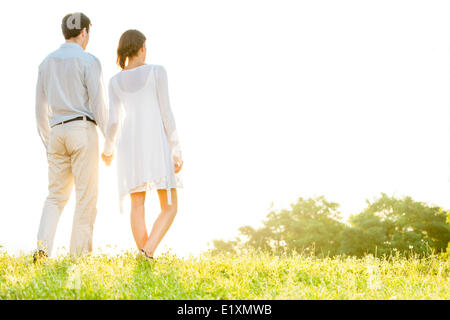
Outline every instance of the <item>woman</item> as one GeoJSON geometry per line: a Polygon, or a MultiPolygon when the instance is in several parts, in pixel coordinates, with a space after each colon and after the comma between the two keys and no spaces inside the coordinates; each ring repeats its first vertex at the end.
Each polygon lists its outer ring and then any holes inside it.
{"type": "Polygon", "coordinates": [[[106,139],[102,158],[109,167],[114,156],[113,150],[115,145],[117,150],[117,162],[119,193],[122,213],[122,201],[128,193],[131,198],[131,227],[136,244],[141,253],[148,258],[153,259],[154,252],[170,226],[177,212],[177,195],[176,188],[183,187],[181,179],[178,174],[183,166],[182,156],[175,123],[169,102],[167,76],[163,66],[152,64],[145,64],[146,54],[146,37],[137,30],[129,30],[122,34],[117,51],[117,63],[122,70],[111,78],[109,85],[109,100],[110,108],[106,139]],[[148,236],[145,222],[145,202],[146,190],[157,189],[161,207],[161,211],[148,236]]]}

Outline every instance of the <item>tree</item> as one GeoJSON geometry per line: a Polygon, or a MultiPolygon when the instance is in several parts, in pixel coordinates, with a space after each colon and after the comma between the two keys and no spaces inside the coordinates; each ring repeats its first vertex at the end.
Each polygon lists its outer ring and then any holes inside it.
{"type": "Polygon", "coordinates": [[[323,195],[315,198],[304,199],[300,197],[294,205],[291,205],[291,210],[282,210],[278,213],[272,212],[266,225],[272,229],[273,233],[278,235],[277,240],[282,239],[285,243],[288,250],[305,251],[311,252],[318,255],[335,255],[340,245],[340,233],[345,225],[340,221],[340,214],[338,210],[339,204],[326,201],[323,195]]]}
{"type": "Polygon", "coordinates": [[[213,240],[213,248],[209,250],[211,254],[217,254],[221,253],[230,254],[236,254],[236,248],[238,244],[238,241],[234,240],[227,241],[221,240],[215,240],[217,239],[213,240]]]}
{"type": "Polygon", "coordinates": [[[361,213],[350,217],[350,227],[346,227],[341,234],[341,245],[339,249],[339,252],[344,254],[358,256],[362,256],[369,253],[374,254],[381,254],[386,253],[386,247],[385,245],[388,238],[388,234],[389,224],[385,223],[380,217],[371,212],[363,212],[361,213]]]}
{"type": "Polygon", "coordinates": [[[257,249],[273,251],[277,253],[286,250],[306,251],[321,255],[332,255],[336,254],[339,247],[339,235],[344,225],[339,220],[338,204],[326,201],[324,197],[322,196],[313,199],[308,199],[298,198],[297,204],[291,205],[291,210],[284,209],[279,212],[271,210],[263,222],[263,227],[256,229],[250,226],[244,226],[238,229],[247,240],[244,245],[253,247],[257,249]]]}
{"type": "Polygon", "coordinates": [[[239,229],[240,234],[244,236],[244,240],[226,242],[219,240],[214,240],[215,250],[233,253],[247,247],[278,253],[288,251],[309,252],[319,256],[342,254],[357,256],[362,256],[368,253],[380,255],[393,253],[395,251],[405,254],[413,253],[423,255],[429,254],[431,249],[440,252],[445,251],[450,242],[450,212],[436,206],[430,206],[424,203],[413,201],[410,196],[399,199],[381,193],[381,197],[372,202],[367,201],[367,208],[360,213],[350,217],[348,226],[340,220],[339,204],[327,201],[323,196],[305,199],[300,197],[295,204],[291,204],[291,210],[285,209],[278,211],[271,210],[263,221],[263,226],[259,228],[244,226],[239,229]]]}
{"type": "Polygon", "coordinates": [[[430,206],[424,203],[413,201],[411,197],[405,197],[400,200],[382,193],[380,198],[371,203],[367,200],[368,206],[362,213],[350,219],[353,230],[346,233],[350,238],[344,241],[342,251],[347,251],[360,255],[362,248],[366,247],[368,252],[373,252],[377,248],[378,253],[389,253],[393,251],[398,251],[404,253],[415,253],[423,255],[433,249],[439,252],[444,251],[450,240],[450,227],[446,220],[448,212],[439,207],[434,206],[430,206]]]}

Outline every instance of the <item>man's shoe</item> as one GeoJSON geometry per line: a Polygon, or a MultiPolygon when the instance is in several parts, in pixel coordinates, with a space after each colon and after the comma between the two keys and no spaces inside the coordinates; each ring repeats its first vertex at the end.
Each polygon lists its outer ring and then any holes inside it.
{"type": "Polygon", "coordinates": [[[40,249],[38,250],[36,250],[33,255],[33,262],[35,263],[43,259],[48,258],[48,256],[46,252],[44,250],[40,249]]]}

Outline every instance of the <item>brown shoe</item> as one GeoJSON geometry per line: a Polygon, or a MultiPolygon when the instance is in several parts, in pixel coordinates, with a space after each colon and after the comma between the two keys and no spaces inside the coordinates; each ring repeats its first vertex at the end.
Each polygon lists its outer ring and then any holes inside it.
{"type": "Polygon", "coordinates": [[[141,254],[143,254],[147,259],[152,260],[154,260],[153,256],[151,256],[147,255],[147,254],[144,249],[142,249],[140,250],[141,254]]]}
{"type": "Polygon", "coordinates": [[[49,257],[48,256],[48,255],[44,250],[40,249],[38,250],[36,250],[33,255],[33,262],[36,263],[39,261],[44,260],[49,257]]]}

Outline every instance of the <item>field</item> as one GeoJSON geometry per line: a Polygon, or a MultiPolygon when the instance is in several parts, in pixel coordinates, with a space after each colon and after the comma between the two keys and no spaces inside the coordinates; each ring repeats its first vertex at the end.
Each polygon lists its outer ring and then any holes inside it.
{"type": "Polygon", "coordinates": [[[311,256],[296,254],[281,256],[254,252],[237,257],[221,255],[215,256],[204,254],[194,257],[180,258],[168,253],[158,256],[154,262],[145,261],[128,252],[116,256],[96,255],[77,257],[63,256],[52,258],[41,264],[33,264],[31,254],[12,256],[0,251],[0,299],[450,299],[450,260],[444,257],[432,256],[424,259],[399,257],[377,258],[369,256],[359,259],[350,257],[316,258],[311,256]]]}

